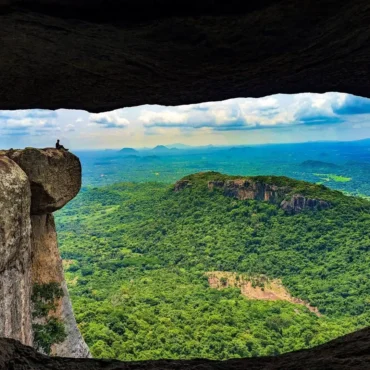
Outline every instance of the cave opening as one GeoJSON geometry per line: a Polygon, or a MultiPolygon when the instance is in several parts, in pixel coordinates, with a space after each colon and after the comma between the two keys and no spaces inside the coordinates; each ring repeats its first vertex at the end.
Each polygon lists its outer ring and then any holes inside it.
{"type": "Polygon", "coordinates": [[[32,314],[35,349],[54,356],[107,358],[125,361],[172,359],[187,360],[198,358],[216,360],[277,355],[320,345],[369,325],[368,278],[368,218],[370,190],[368,177],[370,100],[349,94],[331,92],[322,94],[273,95],[262,98],[244,98],[179,106],[140,106],[99,113],[76,110],[35,110],[1,111],[1,155],[15,162],[28,176],[31,186],[32,314]],[[57,138],[69,150],[53,149],[57,138]]]}

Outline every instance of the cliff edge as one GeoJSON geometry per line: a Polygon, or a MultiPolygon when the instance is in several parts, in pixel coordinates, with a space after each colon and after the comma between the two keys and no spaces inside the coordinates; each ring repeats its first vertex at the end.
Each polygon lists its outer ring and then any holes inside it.
{"type": "Polygon", "coordinates": [[[2,210],[0,218],[0,250],[5,257],[0,260],[0,304],[3,308],[0,314],[0,336],[14,338],[46,354],[69,357],[90,357],[89,351],[77,327],[64,277],[62,262],[58,247],[56,230],[52,212],[58,210],[77,195],[81,186],[81,165],[79,159],[70,152],[49,148],[43,149],[27,148],[23,150],[0,151],[0,205],[2,210]]]}
{"type": "Polygon", "coordinates": [[[260,176],[248,177],[223,175],[221,173],[209,171],[195,174],[185,177],[174,184],[174,192],[180,192],[187,188],[198,187],[200,186],[207,187],[209,191],[221,191],[225,196],[234,198],[240,200],[252,200],[265,201],[277,205],[288,214],[298,214],[306,209],[313,210],[321,210],[329,208],[332,206],[331,202],[325,199],[321,199],[321,195],[325,197],[331,190],[321,185],[317,185],[281,176],[260,176]]]}

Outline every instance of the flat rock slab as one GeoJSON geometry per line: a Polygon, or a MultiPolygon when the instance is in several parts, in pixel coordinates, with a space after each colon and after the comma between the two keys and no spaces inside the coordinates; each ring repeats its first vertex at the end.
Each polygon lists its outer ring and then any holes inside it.
{"type": "Polygon", "coordinates": [[[10,150],[4,153],[20,166],[27,175],[31,185],[32,200],[31,203],[31,214],[42,214],[51,213],[61,208],[78,194],[81,187],[81,165],[77,156],[67,151],[50,148],[43,149],[27,148],[22,150],[10,150]]]}

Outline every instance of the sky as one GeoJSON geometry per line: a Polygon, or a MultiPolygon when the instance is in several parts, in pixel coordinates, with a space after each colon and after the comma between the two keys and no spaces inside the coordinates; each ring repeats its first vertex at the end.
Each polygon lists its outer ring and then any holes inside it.
{"type": "Polygon", "coordinates": [[[42,147],[54,146],[57,137],[65,147],[73,149],[111,149],[126,147],[139,148],[180,143],[196,146],[207,145],[242,145],[332,140],[337,141],[358,140],[370,137],[370,99],[334,92],[322,94],[306,93],[291,95],[278,94],[261,98],[241,98],[222,101],[170,107],[155,105],[145,105],[95,114],[80,110],[30,110],[0,111],[0,148],[23,148],[27,146],[42,147]]]}

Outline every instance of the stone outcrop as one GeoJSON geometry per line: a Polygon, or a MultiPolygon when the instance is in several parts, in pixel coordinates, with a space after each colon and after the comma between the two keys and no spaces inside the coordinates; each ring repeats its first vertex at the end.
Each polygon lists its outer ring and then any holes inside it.
{"type": "Polygon", "coordinates": [[[78,193],[81,185],[81,166],[78,158],[71,153],[50,148],[40,149],[27,148],[23,150],[1,151],[0,156],[0,203],[1,207],[0,224],[0,335],[18,339],[25,344],[32,345],[42,352],[60,356],[77,357],[89,357],[89,351],[77,327],[65,281],[52,212],[62,207],[78,193]],[[39,334],[52,323],[59,330],[55,335],[55,341],[44,344],[39,334]]]}
{"type": "Polygon", "coordinates": [[[326,209],[330,207],[330,203],[323,200],[317,199],[308,198],[300,194],[294,194],[291,198],[287,200],[283,200],[279,206],[288,213],[293,214],[298,213],[302,211],[307,208],[313,210],[319,210],[326,209]]]}
{"type": "Polygon", "coordinates": [[[187,360],[166,360],[135,362],[125,362],[102,360],[61,358],[44,356],[30,348],[10,339],[0,339],[0,370],[6,370],[10,369],[17,370],[135,370],[264,370],[368,370],[370,361],[370,329],[367,328],[334,340],[320,346],[311,349],[298,351],[282,355],[269,357],[238,359],[223,361],[214,361],[201,359],[187,360]]]}
{"type": "Polygon", "coordinates": [[[6,154],[21,167],[28,176],[31,186],[32,197],[31,208],[31,214],[43,214],[53,212],[61,208],[68,202],[76,196],[80,189],[81,185],[81,164],[77,157],[70,152],[48,148],[42,150],[33,148],[27,148],[23,150],[9,151],[6,154]]]}
{"type": "Polygon", "coordinates": [[[16,339],[27,345],[32,345],[31,315],[30,306],[31,280],[31,250],[30,235],[31,231],[30,216],[30,186],[26,174],[9,158],[2,156],[0,160],[0,336],[16,339]]]}
{"type": "Polygon", "coordinates": [[[218,181],[210,181],[208,184],[208,188],[211,190],[215,188],[220,188],[224,190],[225,195],[236,198],[240,200],[245,200],[249,199],[254,200],[268,201],[272,203],[276,203],[290,191],[290,189],[286,187],[280,187],[261,182],[257,182],[247,179],[234,179],[236,180],[218,181]]]}
{"type": "Polygon", "coordinates": [[[174,191],[177,192],[178,192],[186,188],[187,187],[191,186],[191,182],[188,180],[180,180],[176,182],[174,187],[174,191]]]}
{"type": "Polygon", "coordinates": [[[208,181],[208,190],[221,189],[226,196],[232,197],[241,200],[255,200],[266,201],[277,205],[289,214],[294,214],[302,212],[305,209],[318,210],[325,209],[330,207],[330,203],[326,201],[312,198],[299,194],[294,194],[294,189],[288,186],[279,186],[249,179],[234,179],[236,180],[216,181],[208,181]]]}

